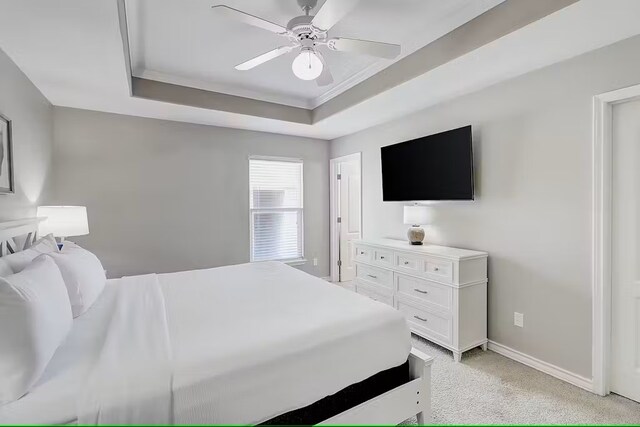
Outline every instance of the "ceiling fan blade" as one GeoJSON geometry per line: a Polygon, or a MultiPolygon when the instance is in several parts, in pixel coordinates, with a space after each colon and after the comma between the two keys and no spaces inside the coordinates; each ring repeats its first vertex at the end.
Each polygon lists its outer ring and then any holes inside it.
{"type": "Polygon", "coordinates": [[[285,27],[233,8],[223,5],[216,5],[211,7],[215,12],[222,16],[224,16],[246,24],[261,28],[274,33],[282,35],[286,35],[288,31],[285,27]]]}
{"type": "Polygon", "coordinates": [[[323,66],[323,70],[319,77],[315,80],[318,86],[326,86],[332,84],[334,80],[331,73],[329,68],[323,56],[320,52],[316,51],[316,54],[320,60],[323,66]]]}
{"type": "Polygon", "coordinates": [[[338,22],[356,6],[359,0],[326,0],[325,2],[313,19],[311,23],[315,28],[323,31],[327,31],[333,27],[338,22]]]}
{"type": "Polygon", "coordinates": [[[333,38],[327,41],[327,45],[331,50],[366,54],[389,59],[394,59],[401,53],[401,45],[371,41],[354,39],[342,38],[333,38]]]}
{"type": "Polygon", "coordinates": [[[282,46],[251,59],[234,67],[238,70],[245,71],[251,69],[255,67],[289,52],[295,48],[292,46],[282,46]]]}

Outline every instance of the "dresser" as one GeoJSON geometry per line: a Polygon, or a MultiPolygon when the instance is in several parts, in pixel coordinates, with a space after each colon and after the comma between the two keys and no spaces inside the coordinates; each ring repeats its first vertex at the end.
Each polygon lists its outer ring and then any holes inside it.
{"type": "Polygon", "coordinates": [[[486,350],[487,340],[487,253],[476,251],[433,245],[415,246],[406,241],[389,239],[354,241],[356,278],[348,287],[358,293],[396,308],[404,314],[413,333],[452,351],[455,362],[460,361],[463,352],[479,346],[486,350]]]}

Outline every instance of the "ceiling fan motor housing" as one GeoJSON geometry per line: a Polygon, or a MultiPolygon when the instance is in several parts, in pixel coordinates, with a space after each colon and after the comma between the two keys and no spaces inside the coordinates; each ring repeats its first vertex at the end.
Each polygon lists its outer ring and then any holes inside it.
{"type": "Polygon", "coordinates": [[[314,39],[322,38],[323,33],[319,33],[317,29],[313,27],[311,23],[314,17],[307,15],[303,15],[291,19],[287,25],[287,29],[294,35],[297,40],[301,41],[307,39],[314,39]]]}

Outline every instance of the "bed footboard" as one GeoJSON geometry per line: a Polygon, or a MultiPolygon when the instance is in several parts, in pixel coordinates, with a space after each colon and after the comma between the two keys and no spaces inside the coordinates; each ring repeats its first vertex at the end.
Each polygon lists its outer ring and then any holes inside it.
{"type": "Polygon", "coordinates": [[[417,416],[418,424],[428,424],[432,422],[431,407],[431,365],[434,359],[413,347],[409,356],[410,381],[404,384],[322,422],[319,424],[397,424],[413,416],[417,416]]]}

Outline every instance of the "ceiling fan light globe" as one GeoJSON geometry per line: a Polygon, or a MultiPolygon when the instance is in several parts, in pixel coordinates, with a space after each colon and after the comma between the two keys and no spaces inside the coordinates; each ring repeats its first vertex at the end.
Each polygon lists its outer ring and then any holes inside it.
{"type": "Polygon", "coordinates": [[[313,50],[309,49],[304,49],[294,60],[292,63],[292,69],[294,74],[301,80],[314,80],[320,76],[323,70],[323,63],[313,50]]]}

